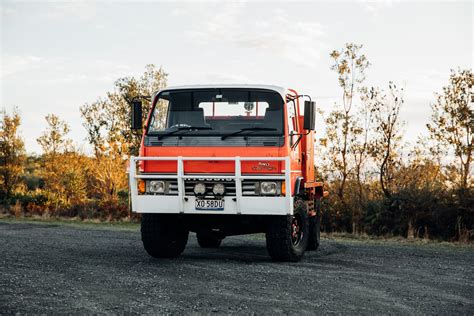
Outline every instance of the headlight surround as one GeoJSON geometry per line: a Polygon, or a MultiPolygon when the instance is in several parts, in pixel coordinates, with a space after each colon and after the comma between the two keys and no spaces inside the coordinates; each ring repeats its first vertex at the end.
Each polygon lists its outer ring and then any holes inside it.
{"type": "Polygon", "coordinates": [[[225,191],[225,187],[223,183],[216,183],[215,185],[214,183],[213,189],[213,193],[216,195],[224,195],[225,191]]]}
{"type": "Polygon", "coordinates": [[[199,182],[194,185],[194,193],[198,195],[204,195],[206,192],[206,187],[204,183],[200,182],[199,182]]]}
{"type": "Polygon", "coordinates": [[[277,183],[275,182],[261,182],[260,185],[260,191],[261,195],[276,195],[277,191],[277,183]]]}
{"type": "Polygon", "coordinates": [[[164,194],[166,189],[166,185],[164,181],[158,180],[152,180],[147,182],[147,192],[151,193],[160,194],[164,194]]]}

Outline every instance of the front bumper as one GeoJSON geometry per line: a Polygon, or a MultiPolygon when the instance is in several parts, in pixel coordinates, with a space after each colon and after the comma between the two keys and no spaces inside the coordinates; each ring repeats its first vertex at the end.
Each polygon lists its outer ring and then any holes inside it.
{"type": "Polygon", "coordinates": [[[196,197],[186,197],[182,200],[177,196],[140,195],[132,199],[132,211],[138,213],[166,213],[170,214],[174,213],[191,214],[230,214],[253,215],[281,215],[292,214],[292,197],[290,205],[288,207],[286,197],[242,197],[239,206],[233,197],[224,197],[224,210],[196,210],[195,205],[196,197]]]}
{"type": "Polygon", "coordinates": [[[293,214],[293,199],[290,188],[290,174],[291,174],[289,157],[171,157],[131,157],[129,173],[131,205],[132,211],[137,213],[200,214],[267,215],[282,215],[293,214]],[[186,196],[184,188],[184,179],[193,176],[185,174],[183,167],[183,160],[235,160],[235,174],[223,176],[209,175],[199,175],[199,177],[206,178],[222,178],[235,180],[236,186],[236,195],[231,197],[224,196],[224,210],[197,210],[195,207],[196,197],[192,196],[186,196]],[[284,180],[286,183],[286,196],[277,196],[273,197],[263,196],[252,196],[250,197],[242,196],[242,179],[277,180],[284,180]],[[150,178],[171,179],[176,179],[178,183],[178,195],[142,195],[138,194],[137,183],[138,179],[152,179],[150,178]],[[241,169],[241,161],[270,161],[285,161],[285,173],[280,175],[242,175],[240,171],[241,169]],[[165,175],[137,174],[137,161],[141,160],[176,161],[178,171],[176,175],[165,175]]]}

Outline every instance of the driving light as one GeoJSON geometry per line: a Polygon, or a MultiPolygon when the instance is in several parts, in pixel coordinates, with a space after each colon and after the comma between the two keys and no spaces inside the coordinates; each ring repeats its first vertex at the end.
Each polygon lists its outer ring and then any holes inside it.
{"type": "Polygon", "coordinates": [[[277,186],[276,182],[261,182],[260,187],[260,193],[263,195],[274,195],[276,194],[277,186]]]}
{"type": "Polygon", "coordinates": [[[216,183],[215,185],[214,183],[213,189],[213,193],[216,195],[223,195],[225,191],[225,187],[224,184],[220,183],[216,183]]]}
{"type": "Polygon", "coordinates": [[[159,193],[161,194],[165,192],[165,185],[164,181],[159,181],[153,180],[148,182],[148,191],[151,193],[159,193]]]}
{"type": "Polygon", "coordinates": [[[204,183],[200,182],[199,182],[195,184],[194,189],[194,193],[198,195],[204,195],[206,192],[206,187],[204,183]]]}

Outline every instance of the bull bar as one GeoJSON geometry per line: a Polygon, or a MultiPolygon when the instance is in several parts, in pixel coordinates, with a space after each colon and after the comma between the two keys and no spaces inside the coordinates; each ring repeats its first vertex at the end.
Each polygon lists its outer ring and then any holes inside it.
{"type": "Polygon", "coordinates": [[[141,213],[165,213],[198,214],[231,214],[254,215],[282,215],[293,214],[293,198],[291,194],[291,174],[290,157],[181,157],[138,157],[130,156],[129,181],[132,212],[141,213]],[[195,210],[196,196],[185,196],[184,180],[190,178],[221,179],[230,179],[235,181],[236,197],[223,196],[225,206],[224,210],[195,210]],[[263,180],[284,180],[286,188],[284,196],[242,196],[242,183],[244,179],[263,180]],[[235,170],[233,175],[199,174],[185,174],[184,167],[184,161],[235,161],[235,170]],[[143,179],[157,179],[176,179],[178,184],[178,195],[139,195],[137,181],[143,179]],[[263,174],[241,175],[241,161],[285,161],[285,173],[275,174],[263,174]],[[177,174],[159,173],[137,173],[137,161],[177,161],[177,174]]]}

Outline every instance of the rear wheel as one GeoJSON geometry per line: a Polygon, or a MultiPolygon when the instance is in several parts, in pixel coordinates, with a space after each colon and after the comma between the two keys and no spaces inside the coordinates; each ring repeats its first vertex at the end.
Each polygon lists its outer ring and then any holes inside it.
{"type": "Polygon", "coordinates": [[[216,237],[208,234],[199,233],[199,231],[196,235],[198,243],[201,248],[217,248],[221,245],[222,239],[216,237]]]}
{"type": "Polygon", "coordinates": [[[141,236],[144,247],[148,254],[156,258],[173,258],[179,256],[184,250],[188,239],[189,231],[181,226],[178,220],[177,216],[164,214],[142,214],[141,221],[141,236]]]}
{"type": "Polygon", "coordinates": [[[266,239],[267,249],[273,261],[290,261],[295,262],[300,260],[304,254],[308,241],[308,218],[304,203],[295,203],[294,214],[286,216],[274,216],[270,221],[266,234],[266,239]]]}
{"type": "Polygon", "coordinates": [[[307,250],[317,250],[320,244],[320,238],[321,216],[321,199],[317,199],[316,201],[315,199],[315,205],[316,215],[314,216],[309,217],[309,234],[307,250]]]}

